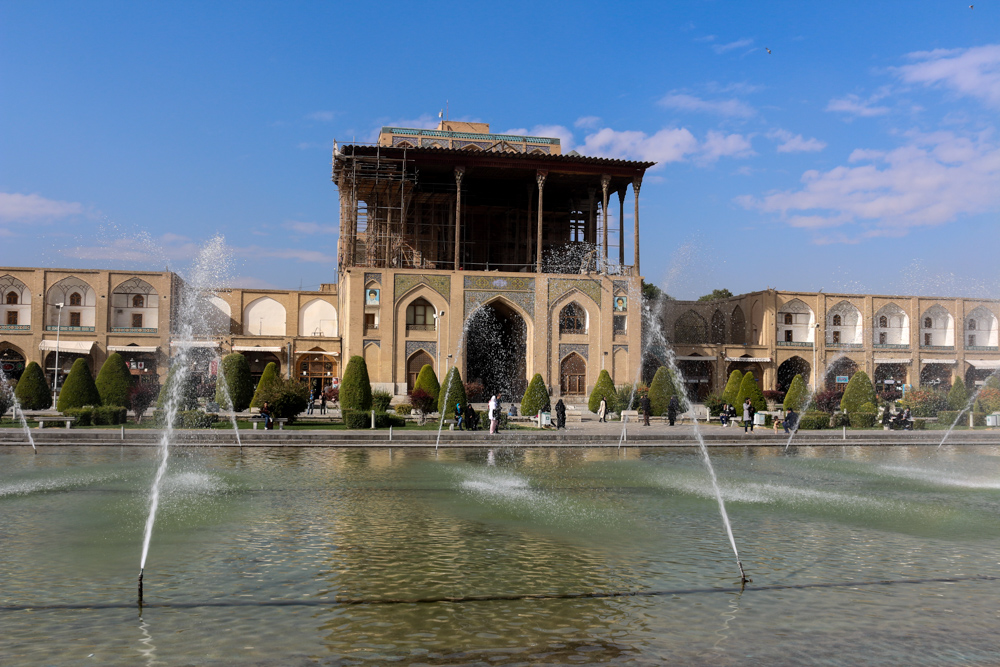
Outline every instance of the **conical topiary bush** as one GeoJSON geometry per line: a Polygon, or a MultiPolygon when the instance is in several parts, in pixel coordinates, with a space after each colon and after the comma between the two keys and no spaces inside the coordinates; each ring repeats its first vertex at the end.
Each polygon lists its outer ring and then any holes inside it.
{"type": "Polygon", "coordinates": [[[724,402],[734,406],[736,404],[744,374],[738,370],[733,370],[730,375],[724,390],[723,393],[723,398],[724,402]]]}
{"type": "MultiPolygon", "coordinates": [[[[440,388],[438,402],[438,412],[444,414],[447,418],[452,415],[456,403],[461,403],[464,410],[467,400],[465,389],[458,368],[453,366],[446,375],[445,382],[440,388]]],[[[429,369],[429,366],[425,366],[424,369],[429,369]]]]}
{"type": "Polygon", "coordinates": [[[529,416],[533,416],[541,412],[550,410],[550,397],[547,388],[541,375],[536,373],[530,382],[521,401],[520,411],[522,415],[529,416]]]}
{"type": "Polygon", "coordinates": [[[61,413],[69,409],[78,408],[86,406],[101,406],[101,398],[86,361],[81,357],[75,360],[67,377],[59,393],[57,408],[61,413]]]}
{"type": "Polygon", "coordinates": [[[222,386],[228,388],[229,398],[232,402],[232,411],[241,412],[248,408],[252,400],[255,392],[248,362],[244,354],[232,353],[223,358],[220,365],[221,371],[220,380],[224,380],[224,384],[218,381],[215,402],[226,408],[230,407],[222,386]]]}
{"type": "Polygon", "coordinates": [[[793,379],[786,394],[783,405],[785,410],[794,410],[798,412],[804,411],[809,397],[809,393],[808,388],[800,374],[796,374],[793,379]]]}
{"type": "Polygon", "coordinates": [[[738,412],[742,410],[742,406],[748,396],[751,400],[751,403],[757,411],[762,411],[767,410],[767,403],[760,388],[751,371],[747,371],[744,376],[740,386],[740,391],[734,404],[738,412]]]}
{"type": "Polygon", "coordinates": [[[420,389],[424,391],[434,399],[435,403],[439,402],[441,386],[434,370],[430,364],[425,364],[419,372],[414,384],[413,391],[420,389]]]}
{"type": "Polygon", "coordinates": [[[614,404],[616,392],[614,385],[607,370],[601,370],[588,402],[588,409],[592,412],[597,413],[602,398],[607,399],[607,408],[609,412],[614,411],[616,406],[614,404]]]}
{"type": "Polygon", "coordinates": [[[849,414],[864,411],[862,406],[872,406],[872,410],[877,403],[877,399],[872,382],[864,371],[857,371],[851,378],[844,392],[841,402],[841,410],[849,414]]]}
{"type": "Polygon", "coordinates": [[[955,380],[948,395],[948,402],[950,410],[959,411],[965,409],[969,399],[969,394],[962,379],[958,376],[955,380]]]}
{"type": "MultiPolygon", "coordinates": [[[[181,411],[197,408],[197,396],[196,381],[192,372],[184,372],[184,385],[179,389],[176,398],[176,409],[181,411]]],[[[181,370],[180,364],[174,363],[169,369],[157,397],[156,406],[158,410],[164,410],[174,391],[174,385],[181,370]]]]}
{"type": "Polygon", "coordinates": [[[345,369],[340,388],[339,399],[343,411],[355,410],[366,411],[370,410],[372,402],[372,392],[366,363],[363,357],[355,355],[351,357],[345,369]]]}
{"type": "Polygon", "coordinates": [[[660,416],[666,414],[671,396],[677,396],[679,402],[682,400],[675,382],[671,370],[664,366],[660,366],[657,370],[650,385],[648,396],[650,403],[651,415],[660,416]]]}
{"type": "Polygon", "coordinates": [[[42,410],[50,408],[52,403],[51,389],[39,364],[32,360],[26,367],[17,383],[14,394],[23,410],[42,410]]]}
{"type": "Polygon", "coordinates": [[[266,366],[259,380],[252,400],[249,406],[260,408],[264,401],[262,398],[263,394],[267,391],[276,383],[279,378],[278,367],[274,362],[269,362],[266,366]]]}
{"type": "Polygon", "coordinates": [[[133,381],[133,377],[124,359],[119,353],[115,352],[106,359],[99,372],[95,383],[103,405],[125,407],[129,405],[130,390],[133,381]]]}

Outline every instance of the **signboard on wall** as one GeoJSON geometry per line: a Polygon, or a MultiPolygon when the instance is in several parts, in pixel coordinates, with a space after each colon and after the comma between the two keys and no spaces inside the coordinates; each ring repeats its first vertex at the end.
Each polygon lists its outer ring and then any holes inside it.
{"type": "Polygon", "coordinates": [[[836,376],[836,383],[839,384],[847,384],[849,381],[849,377],[847,376],[836,376]]]}

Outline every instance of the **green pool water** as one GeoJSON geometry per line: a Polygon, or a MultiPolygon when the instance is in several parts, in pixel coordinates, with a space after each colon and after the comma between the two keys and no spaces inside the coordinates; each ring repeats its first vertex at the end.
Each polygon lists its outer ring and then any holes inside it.
{"type": "Polygon", "coordinates": [[[459,450],[174,448],[145,572],[145,606],[136,605],[136,581],[149,489],[157,463],[156,450],[95,447],[0,448],[0,665],[529,665],[533,664],[876,665],[1000,664],[1000,522],[1000,447],[917,447],[723,448],[711,450],[743,562],[753,582],[741,592],[737,567],[700,456],[694,449],[535,449],[459,450]]]}

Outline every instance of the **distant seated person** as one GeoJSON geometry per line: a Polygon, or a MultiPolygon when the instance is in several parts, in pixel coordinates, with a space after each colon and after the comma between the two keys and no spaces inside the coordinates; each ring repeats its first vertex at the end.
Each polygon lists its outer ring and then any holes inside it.
{"type": "Polygon", "coordinates": [[[472,404],[467,402],[464,409],[465,415],[464,423],[467,430],[474,431],[479,429],[479,418],[477,413],[472,406],[472,404]]]}
{"type": "Polygon", "coordinates": [[[720,421],[722,426],[731,426],[732,420],[736,415],[736,409],[731,405],[725,403],[720,414],[720,421]]]}
{"type": "Polygon", "coordinates": [[[793,409],[789,409],[784,418],[783,422],[784,432],[787,434],[794,433],[797,429],[799,419],[799,415],[793,409]]]}
{"type": "Polygon", "coordinates": [[[514,417],[518,416],[518,411],[516,405],[512,403],[509,408],[508,413],[508,417],[514,417]]]}

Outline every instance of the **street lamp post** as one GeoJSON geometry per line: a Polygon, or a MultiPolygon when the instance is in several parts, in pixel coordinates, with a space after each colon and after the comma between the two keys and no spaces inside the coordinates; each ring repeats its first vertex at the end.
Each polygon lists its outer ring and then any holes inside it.
{"type": "MultiPolygon", "coordinates": [[[[444,316],[445,312],[443,310],[439,312],[435,310],[433,314],[435,322],[435,328],[437,337],[435,354],[436,362],[436,373],[441,373],[440,338],[440,318],[444,316]]],[[[441,379],[443,380],[444,376],[442,374],[441,379]]]]}
{"type": "Polygon", "coordinates": [[[54,305],[57,307],[57,334],[55,354],[53,390],[52,407],[55,408],[56,404],[58,388],[59,360],[59,344],[61,329],[61,311],[64,306],[64,302],[61,302],[54,305]]]}
{"type": "Polygon", "coordinates": [[[820,326],[818,322],[815,325],[813,348],[813,365],[812,372],[813,380],[812,385],[814,394],[818,391],[817,380],[817,358],[818,336],[820,326]]]}

